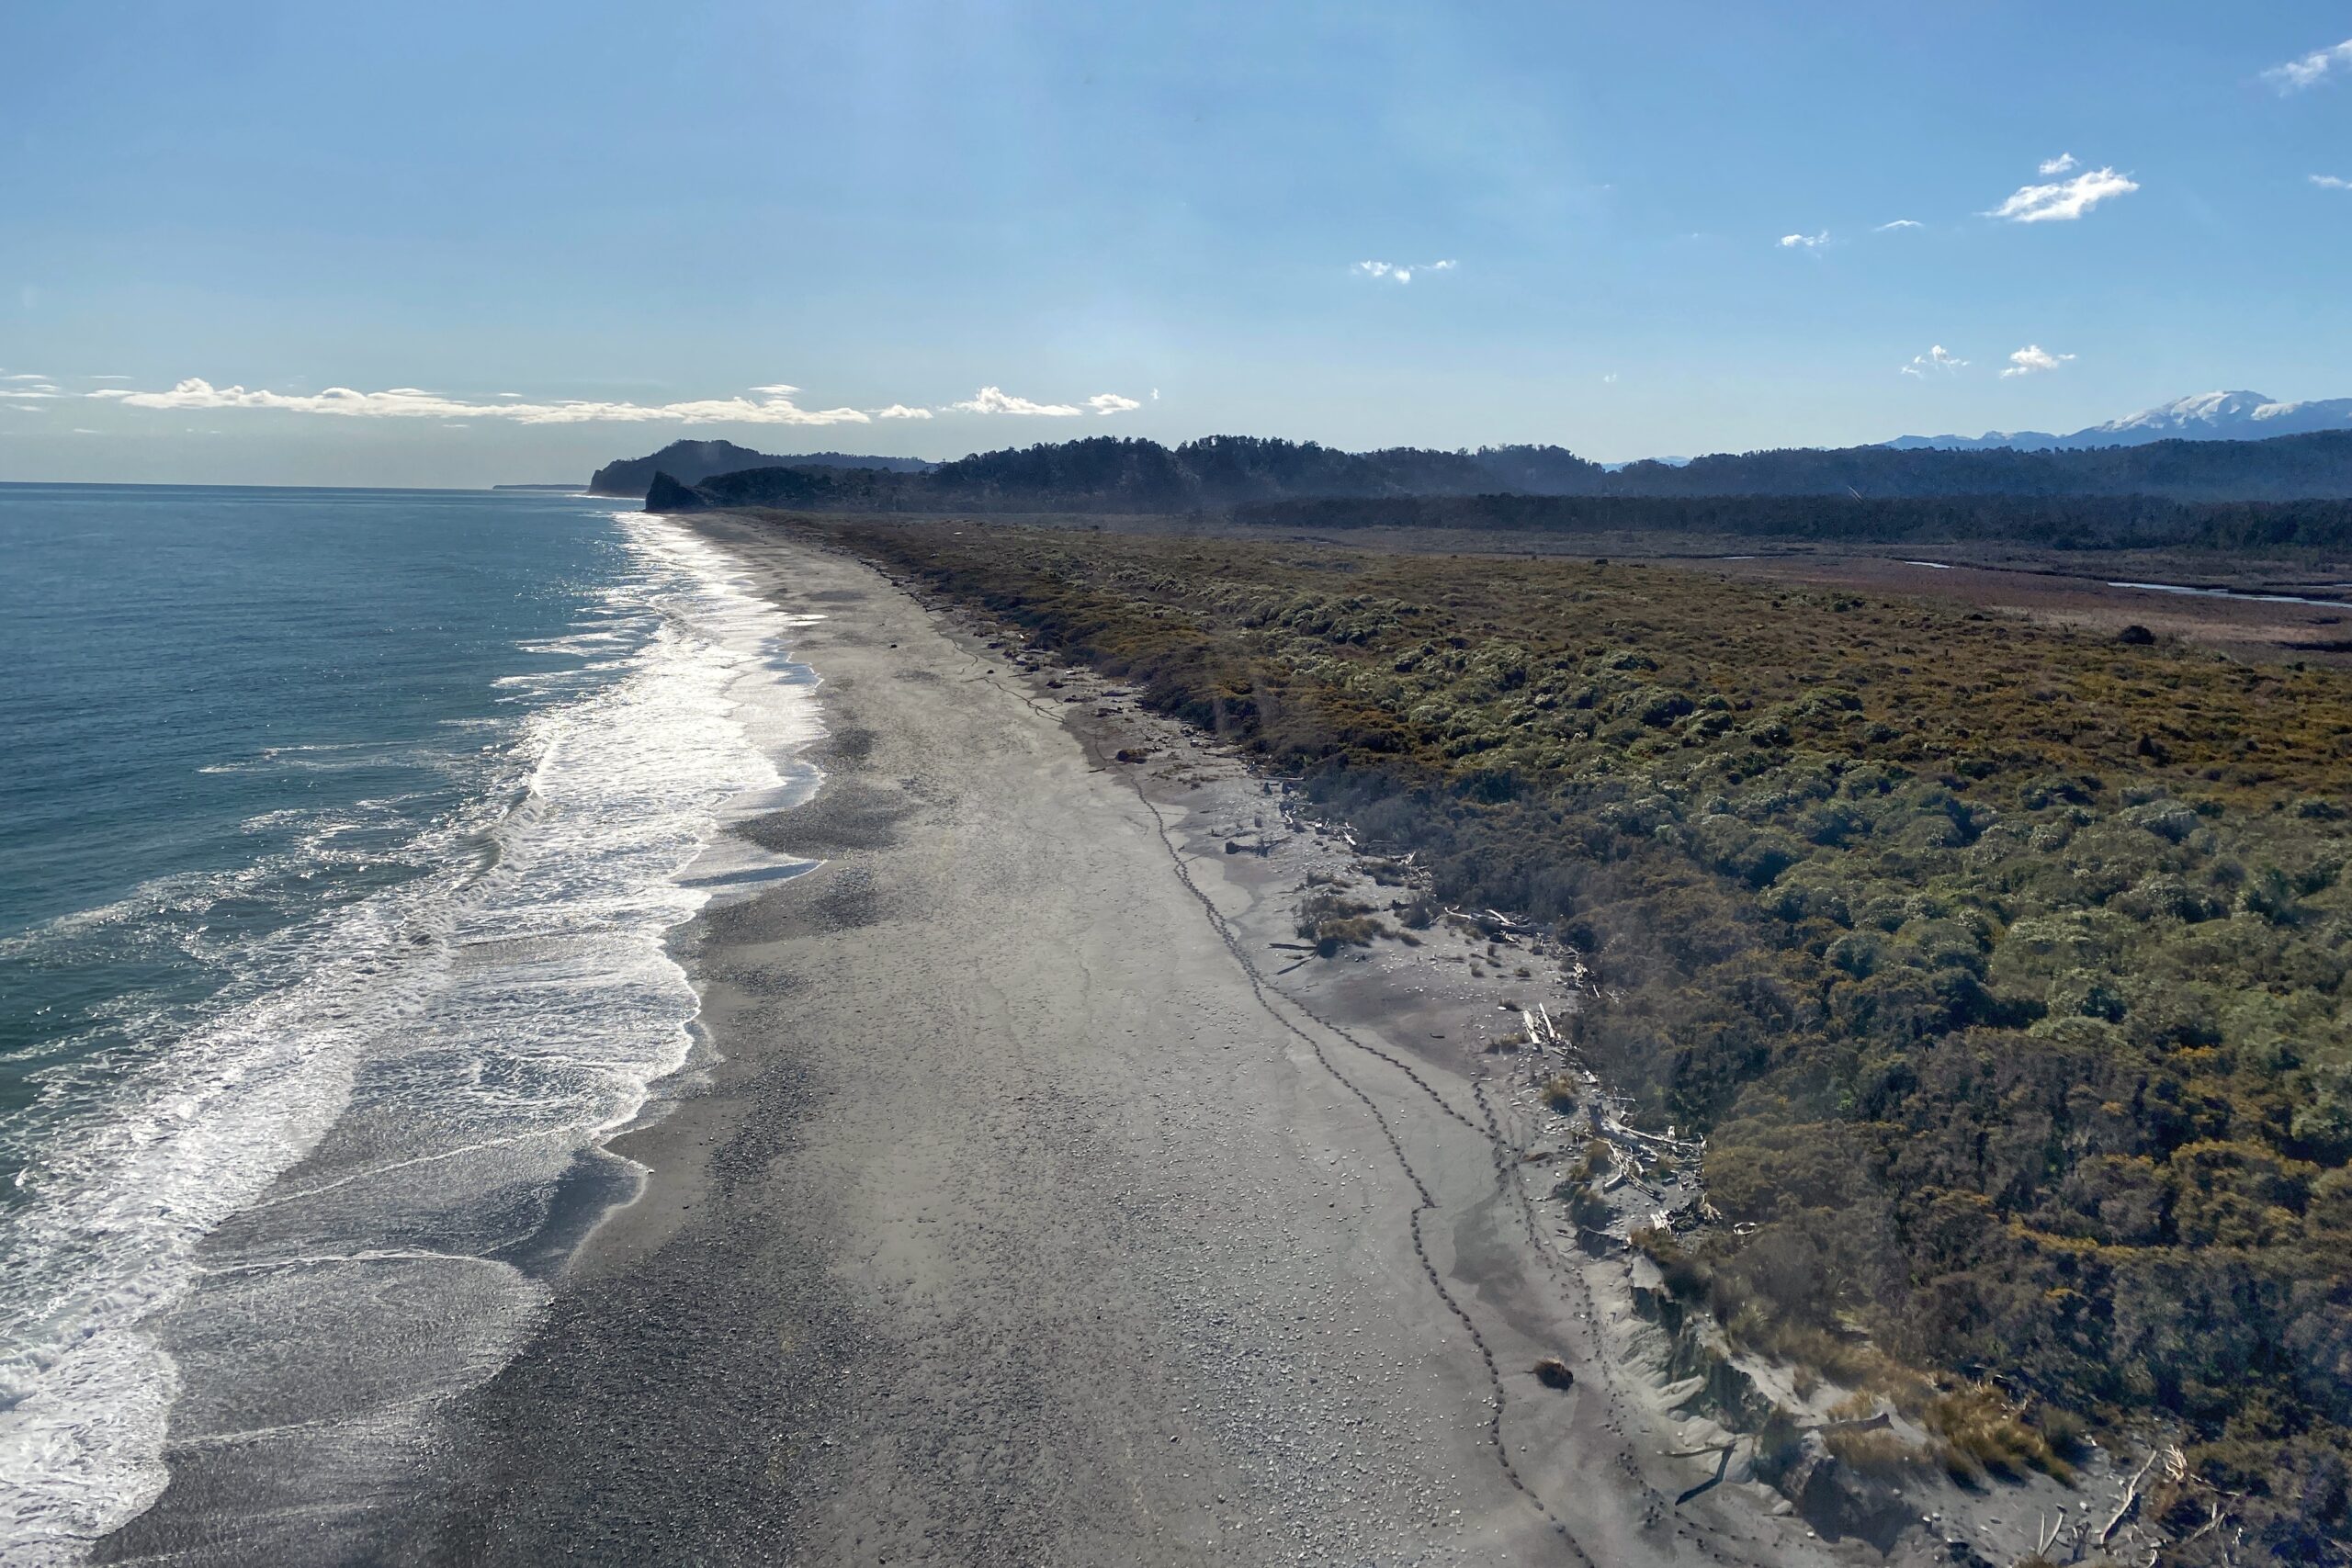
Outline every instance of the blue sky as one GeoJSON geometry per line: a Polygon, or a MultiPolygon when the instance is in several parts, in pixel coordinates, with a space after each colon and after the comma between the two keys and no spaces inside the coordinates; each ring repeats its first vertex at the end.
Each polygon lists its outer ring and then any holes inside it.
{"type": "Polygon", "coordinates": [[[460,484],[560,479],[688,434],[770,448],[941,455],[1082,434],[1282,434],[1348,446],[1553,441],[1601,459],[2003,428],[2071,429],[2193,391],[2245,387],[2284,399],[2352,395],[2352,113],[2351,5],[1558,4],[1091,6],[957,4],[147,5],[85,1],[0,10],[11,109],[1,128],[0,389],[0,479],[460,484]]]}

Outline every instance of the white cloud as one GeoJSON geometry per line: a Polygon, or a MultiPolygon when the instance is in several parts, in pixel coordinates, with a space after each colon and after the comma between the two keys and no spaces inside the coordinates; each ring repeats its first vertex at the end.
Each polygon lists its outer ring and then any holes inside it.
{"type": "Polygon", "coordinates": [[[13,373],[0,376],[0,381],[17,382],[44,382],[51,378],[40,373],[13,373]]]}
{"type": "Polygon", "coordinates": [[[1899,219],[1876,226],[1872,231],[1878,232],[1885,232],[1906,230],[1921,229],[1925,226],[1920,221],[1905,219],[1899,219]]]}
{"type": "Polygon", "coordinates": [[[146,410],[263,410],[363,418],[493,418],[528,424],[562,424],[594,423],[687,423],[813,425],[869,422],[869,415],[852,407],[806,411],[778,393],[757,401],[741,397],[648,405],[627,402],[587,400],[470,402],[406,387],[368,393],[346,388],[331,388],[318,394],[288,394],[235,386],[219,389],[199,378],[187,378],[165,392],[106,389],[83,395],[146,410]]]}
{"type": "Polygon", "coordinates": [[[2071,152],[2064,152],[2057,157],[2044,161],[2039,164],[2038,173],[2045,177],[2058,175],[2071,172],[2079,166],[2078,162],[2071,152]]]}
{"type": "Polygon", "coordinates": [[[2261,76],[2283,95],[2291,94],[2313,86],[2337,70],[2352,68],[2352,39],[2329,48],[2323,49],[2264,72],[2261,76]]]}
{"type": "Polygon", "coordinates": [[[2023,186],[1985,216],[2023,223],[2076,220],[2102,201],[2140,189],[2136,182],[2108,166],[2081,173],[2072,179],[2023,186]]]}
{"type": "Polygon", "coordinates": [[[1604,374],[1601,378],[1603,385],[1616,385],[1619,380],[1619,373],[1612,371],[1604,374]]]}
{"type": "Polygon", "coordinates": [[[927,408],[908,406],[898,402],[887,407],[871,411],[875,417],[882,419],[915,419],[927,420],[933,417],[933,412],[927,408]]]}
{"type": "Polygon", "coordinates": [[[2072,354],[2052,354],[2037,344],[2030,344],[2009,355],[2011,366],[2000,372],[2001,378],[2013,378],[2054,370],[2077,357],[2072,354]]]}
{"type": "Polygon", "coordinates": [[[993,385],[979,388],[973,398],[945,405],[945,410],[984,414],[999,413],[1031,416],[1074,417],[1083,413],[1080,408],[1067,404],[1045,404],[1008,394],[993,385]]]}
{"type": "Polygon", "coordinates": [[[1426,264],[1393,264],[1383,261],[1359,261],[1351,269],[1355,275],[1371,278],[1392,280],[1399,284],[1409,284],[1418,273],[1440,273],[1453,270],[1459,265],[1455,259],[1448,258],[1426,264]]]}
{"type": "Polygon", "coordinates": [[[1940,344],[1935,344],[1924,355],[1917,355],[1907,364],[1900,368],[1902,374],[1923,378],[1931,372],[1951,372],[1966,367],[1969,362],[1951,354],[1940,344]]]}
{"type": "Polygon", "coordinates": [[[95,381],[108,381],[130,380],[134,378],[127,375],[100,374],[88,376],[83,378],[95,381]]]}
{"type": "Polygon", "coordinates": [[[944,404],[944,410],[975,413],[1059,417],[1080,416],[1090,409],[1101,415],[1118,413],[1142,406],[1137,401],[1114,393],[1099,393],[1086,400],[1083,407],[1066,403],[1042,403],[1006,393],[996,386],[981,387],[972,399],[944,404]]]}
{"type": "Polygon", "coordinates": [[[1799,248],[1813,249],[1827,244],[1832,237],[1826,230],[1814,234],[1792,233],[1781,236],[1778,242],[1779,248],[1799,248]]]}
{"type": "Polygon", "coordinates": [[[1141,407],[1138,401],[1115,393],[1098,393],[1085,400],[1083,406],[1063,403],[1042,403],[1007,393],[994,385],[980,388],[971,399],[944,404],[944,410],[982,414],[1003,414],[1052,417],[1076,417],[1091,410],[1098,415],[1115,414],[1141,407]]]}
{"type": "Polygon", "coordinates": [[[775,397],[788,397],[802,389],[793,385],[778,383],[761,386],[755,386],[749,389],[755,392],[775,397]]]}
{"type": "Polygon", "coordinates": [[[2352,190],[2352,180],[2334,175],[2314,174],[2310,176],[2311,182],[2321,188],[2335,190],[2352,190]]]}

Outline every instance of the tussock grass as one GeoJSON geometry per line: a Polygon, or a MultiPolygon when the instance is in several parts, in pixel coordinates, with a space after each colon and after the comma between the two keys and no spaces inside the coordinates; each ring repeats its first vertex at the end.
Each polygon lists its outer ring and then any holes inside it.
{"type": "Polygon", "coordinates": [[[1946,1471],[1957,1480],[1975,1483],[1988,1473],[2007,1479],[2018,1479],[2028,1471],[2037,1471],[2071,1483],[2074,1472],[2041,1433],[2018,1418],[2007,1401],[1996,1391],[1983,1385],[1966,1385],[1938,1396],[1924,1412],[1924,1423],[1939,1440],[1939,1455],[1946,1471]]]}
{"type": "Polygon", "coordinates": [[[1297,934],[1314,942],[1318,954],[1327,957],[1336,954],[1343,946],[1367,946],[1388,931],[1385,924],[1373,910],[1371,906],[1334,893],[1318,893],[1301,902],[1295,928],[1297,934]]]}

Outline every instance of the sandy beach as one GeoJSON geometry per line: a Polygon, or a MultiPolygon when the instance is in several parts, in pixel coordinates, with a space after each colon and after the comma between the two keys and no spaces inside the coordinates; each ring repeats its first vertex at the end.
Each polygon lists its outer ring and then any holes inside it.
{"type": "Polygon", "coordinates": [[[615,1145],[653,1173],[642,1198],[608,1218],[560,1283],[548,1323],[523,1357],[462,1407],[451,1454],[458,1506],[386,1550],[426,1562],[1098,1563],[1808,1562],[1834,1553],[1736,1479],[1677,1503],[1713,1474],[1634,1353],[1648,1329],[1624,1312],[1623,1264],[1548,1242],[1512,1157],[1532,1134],[1524,1108],[1464,1071],[1464,1032],[1499,1004],[1405,957],[1292,966],[1282,863],[1223,847],[1277,803],[1230,760],[1177,753],[1139,767],[1103,755],[1132,705],[1069,700],[863,565],[722,515],[695,524],[738,554],[786,610],[820,616],[792,650],[822,676],[824,784],[813,801],[747,829],[767,848],[824,860],[822,868],[699,919],[688,942],[715,1055],[665,1118],[615,1145]],[[1576,1369],[1569,1390],[1537,1382],[1540,1355],[1576,1369]]]}

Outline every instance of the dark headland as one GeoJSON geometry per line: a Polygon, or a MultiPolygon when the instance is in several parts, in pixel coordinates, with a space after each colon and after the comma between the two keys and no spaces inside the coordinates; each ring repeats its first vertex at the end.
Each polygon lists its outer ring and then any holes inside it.
{"type": "Polygon", "coordinates": [[[784,457],[765,454],[723,440],[681,440],[642,458],[616,460],[596,470],[588,482],[588,492],[595,495],[641,497],[655,472],[665,472],[687,484],[749,468],[789,465],[806,468],[851,468],[916,473],[931,466],[923,459],[820,452],[784,457]]]}

